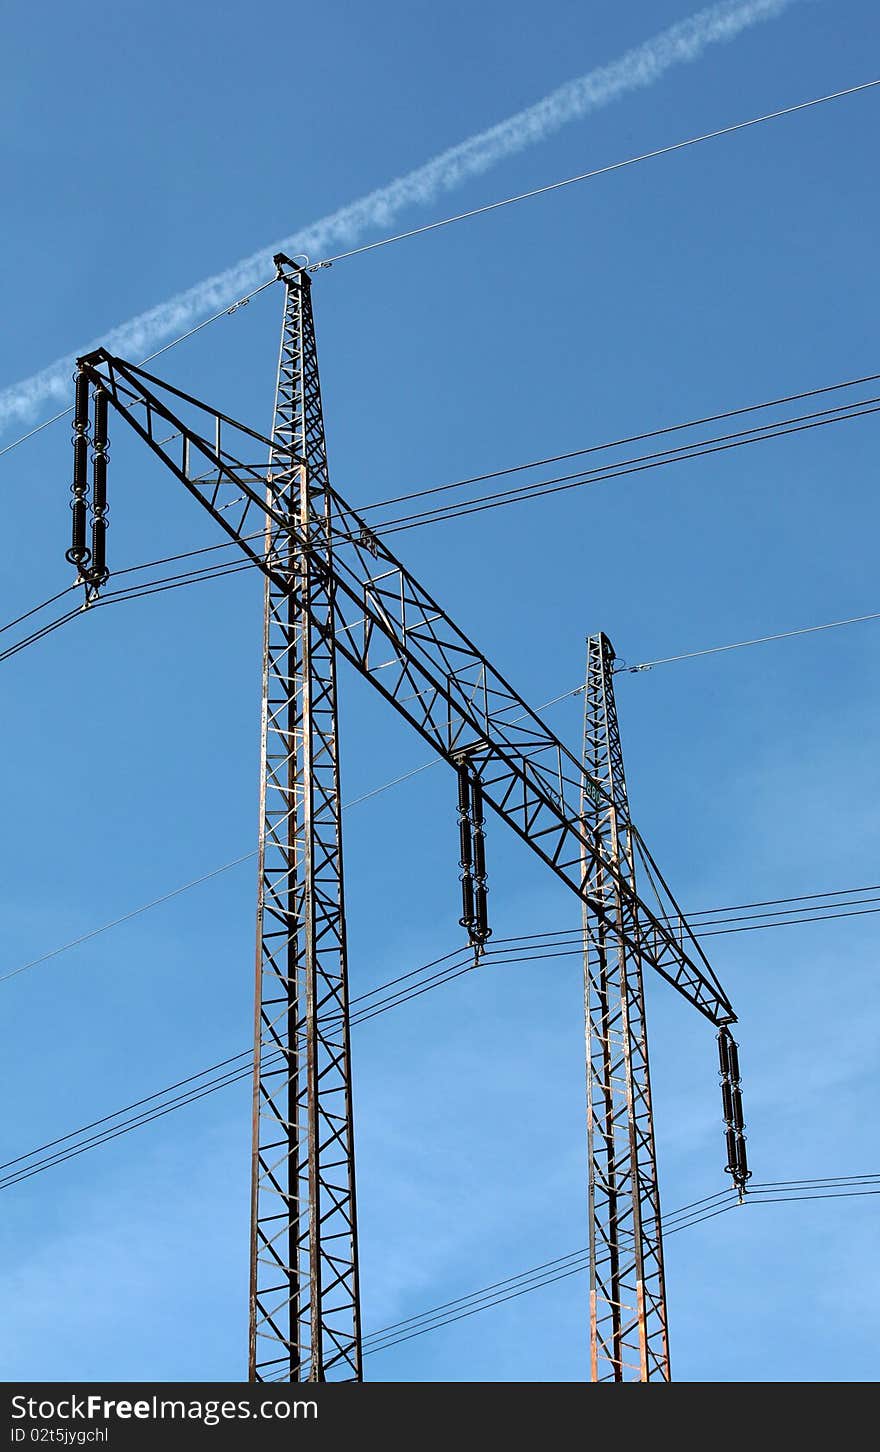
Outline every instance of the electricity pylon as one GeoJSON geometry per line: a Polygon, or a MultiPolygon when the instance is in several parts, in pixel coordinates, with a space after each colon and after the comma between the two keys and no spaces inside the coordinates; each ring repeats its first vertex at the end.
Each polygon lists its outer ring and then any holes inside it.
{"type": "MultiPolygon", "coordinates": [[[[606,634],[588,637],[583,739],[584,787],[582,805],[584,823],[600,844],[600,864],[593,888],[605,911],[598,915],[585,900],[583,907],[587,1041],[590,1267],[590,1353],[592,1381],[670,1380],[670,1363],[661,1218],[646,1022],[641,924],[636,913],[636,856],[643,857],[647,880],[656,892],[662,881],[631,820],[613,682],[615,653],[606,634]],[[594,781],[604,788],[601,797],[589,790],[594,781]]],[[[748,1177],[736,1046],[726,1023],[720,1023],[719,1038],[724,1115],[727,1128],[728,1168],[742,1197],[748,1177]]],[[[674,911],[665,917],[684,928],[683,916],[663,883],[664,898],[674,911]]]]}
{"type": "Polygon", "coordinates": [[[457,774],[474,862],[471,938],[478,950],[486,937],[481,808],[485,802],[576,895],[592,916],[718,1027],[736,1021],[730,1002],[655,869],[653,880],[660,912],[652,911],[583,811],[584,794],[596,805],[609,803],[608,788],[581,764],[328,481],[308,273],[282,255],[275,260],[286,296],[273,437],[268,438],[101,347],[79,361],[76,397],[72,560],[90,601],[108,577],[104,553],[108,405],[130,426],[266,578],[262,818],[257,985],[250,1375],[253,1380],[360,1380],[361,1372],[348,1003],[343,899],[335,661],[344,659],[378,691],[457,774]],[[92,549],[86,545],[89,424],[93,424],[92,549]],[[610,875],[621,907],[610,905],[602,887],[610,875]]]}
{"type": "Polygon", "coordinates": [[[589,1179],[591,1380],[669,1380],[670,1372],[663,1252],[639,932],[630,904],[618,890],[621,877],[636,892],[634,847],[612,677],[614,651],[606,635],[600,634],[588,638],[583,741],[585,780],[598,780],[606,790],[602,800],[583,793],[584,820],[603,844],[603,861],[594,890],[606,909],[605,917],[596,917],[584,903],[589,1179]]]}
{"type": "Polygon", "coordinates": [[[259,838],[251,1230],[249,1371],[252,1380],[287,1373],[290,1380],[361,1379],[361,1345],[338,739],[338,721],[332,575],[315,565],[332,561],[330,495],[310,287],[286,287],[268,482],[264,558],[284,568],[284,578],[271,571],[265,577],[261,798],[261,826],[259,838]]]}

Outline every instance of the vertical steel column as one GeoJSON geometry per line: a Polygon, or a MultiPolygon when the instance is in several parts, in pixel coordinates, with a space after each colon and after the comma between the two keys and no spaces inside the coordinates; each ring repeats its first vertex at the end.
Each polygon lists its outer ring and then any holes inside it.
{"type": "MultiPolygon", "coordinates": [[[[608,918],[603,922],[584,901],[585,980],[587,1043],[590,1263],[591,1374],[592,1381],[670,1380],[662,1242],[645,1016],[642,961],[625,940],[639,942],[639,922],[609,871],[601,865],[588,890],[602,905],[608,918]]],[[[585,831],[598,842],[601,863],[614,864],[635,891],[634,857],[622,753],[612,683],[613,648],[604,633],[588,638],[584,723],[584,770],[607,789],[611,805],[583,789],[582,809],[585,831]]]]}
{"type": "Polygon", "coordinates": [[[278,257],[285,297],[267,497],[309,543],[301,549],[290,529],[268,522],[266,556],[287,575],[291,589],[267,577],[265,598],[261,800],[256,979],[249,1374],[252,1381],[361,1380],[361,1349],[345,919],[344,911],[335,654],[332,647],[334,602],[330,560],[330,496],[309,275],[278,257]]]}

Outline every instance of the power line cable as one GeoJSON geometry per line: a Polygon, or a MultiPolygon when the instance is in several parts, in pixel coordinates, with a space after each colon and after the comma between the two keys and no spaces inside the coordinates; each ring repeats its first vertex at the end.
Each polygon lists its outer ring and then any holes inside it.
{"type": "Polygon", "coordinates": [[[73,585],[68,585],[43,601],[29,609],[0,627],[0,634],[2,634],[54,604],[76,587],[73,585]]]}
{"type": "MultiPolygon", "coordinates": [[[[487,1297],[496,1292],[549,1273],[554,1273],[577,1259],[577,1271],[586,1267],[588,1263],[582,1260],[588,1253],[588,1247],[584,1246],[561,1256],[555,1257],[526,1270],[504,1278],[479,1289],[438,1305],[367,1334],[365,1344],[383,1338],[390,1332],[410,1327],[448,1311],[487,1297]]],[[[697,1208],[735,1193],[729,1186],[710,1196],[703,1197],[663,1217],[664,1228],[677,1217],[691,1213],[697,1208]]]]}
{"type": "Polygon", "coordinates": [[[673,143],[487,204],[324,258],[314,267],[326,267],[342,261],[494,211],[626,168],[777,119],[880,86],[879,78],[789,106],[673,143]]]}
{"type": "Polygon", "coordinates": [[[747,438],[742,431],[719,436],[714,440],[643,456],[612,465],[524,485],[508,490],[474,496],[458,503],[410,513],[371,527],[373,534],[383,537],[417,528],[463,518],[486,511],[599,484],[620,478],[745,447],[863,417],[880,411],[880,399],[864,407],[853,405],[852,410],[803,422],[787,420],[751,431],[747,438]]]}
{"type": "Polygon", "coordinates": [[[854,624],[880,619],[880,611],[867,614],[776,633],[723,645],[687,652],[681,654],[648,661],[633,666],[625,665],[618,667],[615,673],[641,673],[662,665],[750,647],[757,645],[835,629],[854,624]]]}
{"type": "MultiPolygon", "coordinates": [[[[457,480],[416,490],[358,506],[358,513],[362,515],[380,509],[420,499],[542,467],[662,437],[711,424],[723,422],[871,383],[880,381],[880,372],[855,377],[757,402],[636,433],[600,443],[461,478],[457,480]]],[[[819,417],[825,413],[843,411],[856,405],[842,404],[835,409],[821,411],[803,417],[819,417]]]]}
{"type": "MultiPolygon", "coordinates": [[[[872,89],[880,85],[879,78],[817,97],[645,152],[453,215],[322,259],[308,268],[313,272],[351,258],[503,208],[685,149],[872,89]]],[[[150,362],[213,323],[236,312],[277,280],[272,276],[240,299],[207,318],[142,359],[142,363],[150,362]]],[[[71,407],[45,420],[0,449],[0,458],[72,412],[71,407]]]]}
{"type": "MultiPolygon", "coordinates": [[[[448,1304],[452,1314],[442,1314],[442,1307],[368,1334],[364,1342],[364,1355],[386,1349],[489,1309],[587,1270],[589,1259],[583,1258],[574,1264],[569,1263],[579,1255],[586,1257],[587,1253],[585,1248],[579,1252],[573,1252],[498,1283],[498,1293],[490,1294],[491,1288],[462,1297],[448,1304]],[[388,1334],[397,1330],[397,1335],[388,1334]]],[[[673,1229],[663,1231],[666,1236],[742,1207],[734,1200],[728,1204],[710,1210],[673,1229]]],[[[789,1203],[790,1196],[754,1198],[748,1195],[745,1204],[789,1203]]],[[[817,1198],[848,1198],[845,1194],[821,1195],[817,1198]]],[[[880,1194],[880,1189],[862,1192],[871,1195],[880,1194]]]]}
{"type": "MultiPolygon", "coordinates": [[[[0,983],[56,957],[107,931],[132,919],[256,857],[254,850],[242,854],[106,923],[0,975],[0,983]]],[[[757,900],[740,904],[728,904],[720,907],[694,910],[684,914],[692,926],[703,918],[755,908],[781,906],[800,902],[804,903],[880,891],[879,883],[765,900],[757,900]]],[[[365,802],[435,765],[431,760],[351,799],[343,804],[345,810],[365,802]]],[[[574,930],[562,929],[529,935],[536,940],[541,940],[574,930]]],[[[541,709],[582,691],[582,686],[542,704],[541,709]]]]}
{"type": "Polygon", "coordinates": [[[24,963],[0,975],[0,982],[4,982],[32,968],[48,961],[118,926],[130,921],[153,908],[165,903],[202,884],[217,877],[256,855],[252,850],[194,879],[151,900],[102,925],[93,929],[62,945],[24,963]]]}
{"type": "MultiPolygon", "coordinates": [[[[630,466],[638,463],[653,467],[703,455],[710,439],[698,443],[643,456],[601,469],[560,476],[499,493],[483,495],[451,505],[403,516],[376,526],[376,533],[394,532],[398,529],[442,520],[492,507],[573,487],[582,487],[635,471],[630,466]]],[[[364,506],[365,510],[373,510],[405,500],[419,498],[460,488],[469,484],[541,467],[562,460],[614,448],[630,442],[663,436],[710,422],[741,416],[809,398],[813,398],[876,380],[880,375],[863,376],[768,400],[601,444],[512,466],[364,506]]],[[[843,405],[799,417],[798,428],[781,428],[777,423],[718,437],[732,446],[780,436],[780,432],[798,432],[801,427],[822,425],[862,416],[862,412],[874,412],[878,399],[843,405]]],[[[184,586],[256,568],[253,561],[245,561],[219,565],[105,593],[95,604],[120,603],[164,591],[169,585],[184,586]]],[[[733,644],[642,663],[625,669],[633,673],[677,660],[721,651],[879,618],[879,612],[733,644]]],[[[136,564],[115,572],[117,576],[144,572],[162,565],[237,547],[237,541],[224,541],[136,564]]],[[[8,659],[74,618],[78,612],[72,611],[10,648],[0,659],[8,659]]],[[[2,633],[54,603],[75,586],[69,586],[0,628],[2,633]]],[[[261,530],[244,537],[249,540],[260,536],[261,530]]]]}
{"type": "MultiPolygon", "coordinates": [[[[207,873],[131,911],[125,915],[16,968],[0,975],[0,983],[65,952],[90,938],[98,935],[142,913],[207,881],[256,856],[256,851],[252,850],[212,869],[207,873]]],[[[378,795],[409,780],[436,765],[439,757],[419,765],[343,803],[344,811],[374,798],[378,795]]],[[[580,686],[576,691],[565,693],[538,707],[538,712],[582,690],[580,686]]]]}
{"type": "MultiPolygon", "coordinates": [[[[110,605],[119,604],[180,588],[238,574],[255,568],[253,562],[248,560],[211,566],[166,577],[164,581],[147,581],[118,590],[108,591],[87,605],[80,603],[0,652],[0,663],[10,659],[39,642],[58,629],[93,610],[110,605]]],[[[39,612],[48,602],[44,602],[25,613],[21,620],[39,612]]],[[[68,592],[63,590],[55,599],[68,592]]],[[[0,633],[9,627],[0,627],[0,633]]]]}
{"type": "MultiPolygon", "coordinates": [[[[250,1077],[252,1070],[252,1054],[246,1050],[107,1116],[8,1162],[2,1169],[21,1163],[21,1167],[0,1181],[0,1190],[10,1186],[144,1125],[222,1088],[250,1077]],[[78,1144],[35,1161],[35,1156],[68,1140],[78,1140],[78,1144]],[[157,1100],[164,1101],[127,1120],[120,1120],[121,1116],[157,1100]],[[167,1095],[188,1084],[196,1084],[195,1088],[169,1101],[167,1095]],[[103,1124],[109,1127],[83,1141],[82,1135],[103,1124]],[[250,1061],[238,1069],[226,1069],[230,1065],[243,1058],[250,1061]],[[215,1079],[206,1077],[224,1069],[228,1070],[215,1079]]],[[[367,1010],[358,1010],[352,1015],[351,1024],[355,1026],[453,979],[474,971],[474,963],[468,963],[463,967],[450,966],[440,974],[435,974],[432,981],[424,982],[392,996],[367,1010]]],[[[402,980],[398,979],[352,999],[353,1005],[402,980]]],[[[537,955],[544,958],[551,956],[580,956],[581,949],[571,949],[566,953],[537,955]]],[[[496,965],[524,960],[510,956],[497,959],[496,965]]],[[[471,951],[466,947],[443,956],[449,959],[471,951]]],[[[443,958],[423,966],[431,968],[443,958]]],[[[534,955],[523,961],[535,961],[534,955]]],[[[755,1184],[754,1191],[763,1188],[755,1184]]]]}
{"type": "MultiPolygon", "coordinates": [[[[0,1190],[32,1176],[155,1120],[176,1109],[198,1101],[210,1093],[250,1077],[252,1070],[252,1052],[244,1050],[171,1085],[1,1165],[0,1170],[12,1169],[13,1173],[0,1180],[0,1190]],[[48,1155],[44,1153],[70,1140],[80,1140],[76,1146],[48,1155]],[[107,1128],[83,1141],[81,1137],[102,1126],[107,1128]],[[235,1069],[228,1067],[244,1059],[247,1063],[235,1069]]],[[[351,1025],[356,1026],[475,970],[474,961],[461,962],[471,954],[470,945],[464,945],[413,970],[355,996],[351,1001],[351,1025]]],[[[580,933],[580,929],[564,929],[555,934],[526,934],[518,938],[500,939],[485,955],[495,967],[524,962],[543,961],[553,957],[580,957],[583,951],[582,944],[559,951],[547,951],[556,945],[543,942],[536,951],[521,956],[509,949],[536,939],[580,933]]]]}
{"type": "Polygon", "coordinates": [[[747,932],[793,926],[797,926],[808,923],[824,921],[840,918],[849,918],[875,914],[880,912],[880,908],[867,909],[807,917],[803,917],[789,921],[783,921],[768,923],[760,923],[736,927],[710,930],[701,932],[700,937],[708,937],[720,935],[727,935],[737,932],[747,932]]]}
{"type": "MultiPolygon", "coordinates": [[[[880,374],[869,374],[774,398],[673,424],[555,455],[551,455],[377,501],[358,507],[361,514],[400,503],[431,496],[513,474],[659,437],[825,395],[880,380],[880,374]]],[[[155,567],[211,553],[238,548],[238,541],[228,540],[143,562],[114,571],[114,577],[148,570],[155,567]]],[[[26,613],[34,613],[61,598],[65,589],[26,613]]],[[[841,404],[838,409],[821,411],[808,417],[826,416],[854,406],[841,404]]],[[[583,470],[574,474],[543,482],[550,483],[582,478],[583,470]]],[[[258,530],[243,537],[247,542],[260,537],[264,531],[258,530]]],[[[4,630],[17,623],[23,616],[0,628],[4,630]]]]}
{"type": "Polygon", "coordinates": [[[880,1172],[865,1172],[861,1174],[847,1176],[839,1175],[805,1179],[789,1180],[780,1180],[764,1182],[754,1182],[749,1188],[750,1193],[755,1190],[777,1189],[783,1187],[793,1187],[814,1186],[818,1184],[839,1185],[845,1185],[851,1183],[865,1183],[880,1180],[880,1172]]]}
{"type": "Polygon", "coordinates": [[[23,651],[38,643],[52,633],[78,616],[80,612],[80,606],[75,608],[61,615],[0,652],[0,663],[11,659],[23,651]]]}
{"type": "MultiPolygon", "coordinates": [[[[278,280],[273,276],[230,305],[211,315],[140,360],[140,366],[154,360],[171,349],[186,341],[221,318],[232,315],[278,280]]],[[[0,449],[0,458],[31,439],[53,424],[73,413],[73,405],[44,420],[0,449]]]]}

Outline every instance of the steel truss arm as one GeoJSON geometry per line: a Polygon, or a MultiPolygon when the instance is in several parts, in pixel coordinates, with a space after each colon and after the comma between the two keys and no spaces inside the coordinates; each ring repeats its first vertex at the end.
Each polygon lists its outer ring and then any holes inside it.
{"type": "MultiPolygon", "coordinates": [[[[681,918],[678,935],[669,920],[651,911],[581,819],[581,794],[584,778],[581,764],[341,496],[330,487],[332,567],[324,556],[314,556],[314,576],[322,576],[332,605],[333,648],[378,690],[434,749],[453,766],[465,752],[489,805],[601,919],[605,910],[597,888],[610,872],[627,908],[627,944],[715,1025],[736,1021],[732,1006],[692,933],[681,918]]],[[[279,465],[277,444],[271,465],[272,441],[101,348],[79,362],[95,387],[106,390],[110,403],[242,550],[281,589],[296,590],[285,557],[299,524],[266,501],[266,474],[279,465]],[[190,411],[196,422],[185,422],[181,414],[190,411]]],[[[586,790],[598,802],[607,800],[603,785],[588,778],[586,790]]],[[[292,453],[285,467],[305,462],[292,453]]],[[[310,550],[309,540],[299,537],[299,549],[310,550]]]]}

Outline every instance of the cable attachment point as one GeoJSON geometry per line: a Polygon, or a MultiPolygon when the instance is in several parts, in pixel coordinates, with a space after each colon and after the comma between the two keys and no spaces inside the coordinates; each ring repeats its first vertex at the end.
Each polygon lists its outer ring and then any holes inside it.
{"type": "Polygon", "coordinates": [[[303,273],[311,270],[311,264],[309,256],[305,253],[295,254],[292,258],[283,253],[278,253],[273,258],[276,268],[276,280],[287,281],[294,280],[285,271],[285,267],[293,268],[296,273],[303,273]]]}

